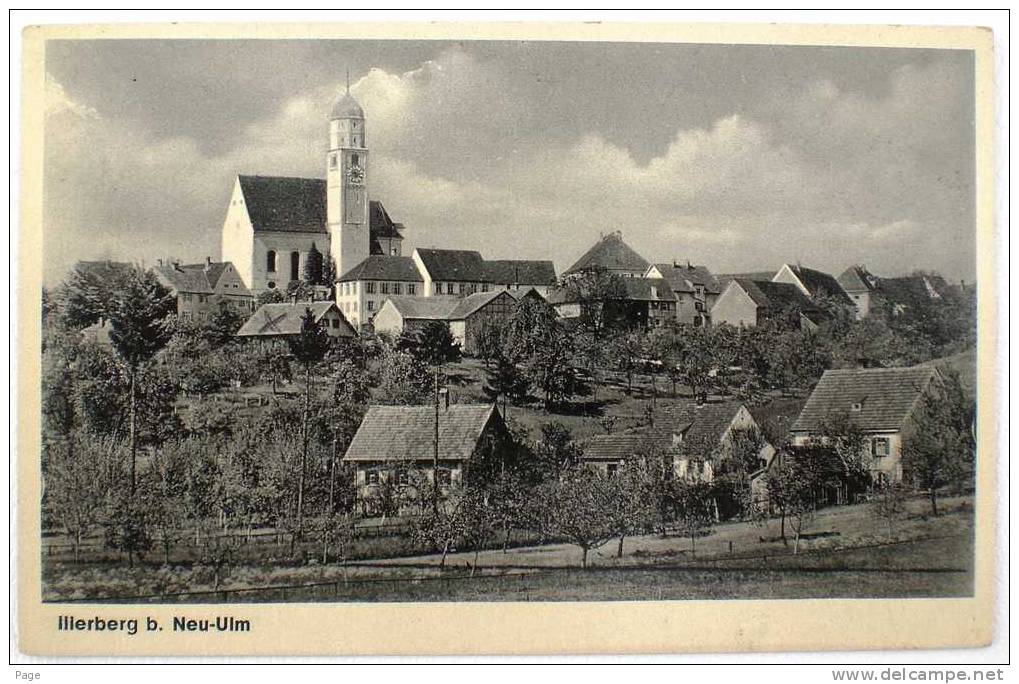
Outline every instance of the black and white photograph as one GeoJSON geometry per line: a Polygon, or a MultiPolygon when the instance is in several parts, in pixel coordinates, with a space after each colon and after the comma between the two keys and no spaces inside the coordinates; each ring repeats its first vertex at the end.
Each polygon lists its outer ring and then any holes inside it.
{"type": "Polygon", "coordinates": [[[246,632],[253,624],[231,609],[245,604],[604,603],[872,599],[898,600],[905,612],[919,600],[975,597],[978,472],[995,453],[977,451],[978,347],[978,259],[977,50],[924,47],[587,40],[311,38],[108,38],[98,35],[44,40],[41,158],[37,497],[39,597],[61,640],[95,628],[105,611],[131,606],[175,605],[168,631],[246,632]]]}

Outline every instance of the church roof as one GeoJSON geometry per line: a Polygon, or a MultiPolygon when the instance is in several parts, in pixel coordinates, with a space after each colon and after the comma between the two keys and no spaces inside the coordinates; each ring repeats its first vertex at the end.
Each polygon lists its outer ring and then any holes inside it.
{"type": "Polygon", "coordinates": [[[433,281],[453,281],[488,282],[483,260],[479,252],[466,250],[423,249],[418,247],[416,251],[428,273],[433,281]]]}
{"type": "Polygon", "coordinates": [[[353,97],[348,90],[336,100],[330,114],[330,119],[349,118],[354,118],[365,119],[363,110],[359,104],[353,97]]]}
{"type": "Polygon", "coordinates": [[[485,260],[484,265],[484,270],[489,281],[503,285],[554,285],[556,281],[555,269],[552,261],[542,260],[485,260]]]}
{"type": "Polygon", "coordinates": [[[565,273],[569,274],[595,268],[602,268],[612,271],[625,271],[644,272],[651,264],[622,240],[621,233],[615,232],[604,236],[573,264],[565,273]]]}
{"type": "MultiPolygon", "coordinates": [[[[327,188],[325,179],[309,178],[238,175],[250,220],[255,232],[293,232],[328,233],[327,216],[327,188]]],[[[372,200],[369,205],[370,237],[372,241],[382,238],[400,238],[403,225],[393,221],[380,201],[372,200]]]]}
{"type": "Polygon", "coordinates": [[[326,181],[322,179],[285,177],[251,176],[238,176],[250,220],[255,232],[296,232],[327,233],[326,195],[326,181]]]}
{"type": "Polygon", "coordinates": [[[365,259],[339,278],[336,282],[344,282],[364,280],[391,281],[422,282],[423,280],[412,257],[373,255],[365,259]]]}

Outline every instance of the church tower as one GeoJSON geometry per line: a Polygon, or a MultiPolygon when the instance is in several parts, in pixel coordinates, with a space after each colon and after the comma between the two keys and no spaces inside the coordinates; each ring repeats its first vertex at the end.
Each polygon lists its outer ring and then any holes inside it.
{"type": "Polygon", "coordinates": [[[327,157],[327,219],[330,236],[330,255],[334,261],[338,275],[344,274],[368,257],[370,252],[369,202],[367,195],[368,153],[367,147],[364,112],[349,91],[349,75],[347,89],[334,105],[329,118],[329,151],[327,157]]]}

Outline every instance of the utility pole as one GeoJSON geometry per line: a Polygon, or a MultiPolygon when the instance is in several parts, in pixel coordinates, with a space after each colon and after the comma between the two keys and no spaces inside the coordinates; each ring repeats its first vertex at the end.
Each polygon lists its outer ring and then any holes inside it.
{"type": "Polygon", "coordinates": [[[434,428],[433,451],[433,481],[432,506],[434,515],[438,516],[438,503],[439,481],[438,474],[439,452],[439,367],[437,364],[434,368],[434,428]]]}

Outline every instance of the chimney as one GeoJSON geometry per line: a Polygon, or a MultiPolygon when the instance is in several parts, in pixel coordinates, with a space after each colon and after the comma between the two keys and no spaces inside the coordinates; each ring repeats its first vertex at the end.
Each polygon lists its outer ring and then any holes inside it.
{"type": "Polygon", "coordinates": [[[448,388],[442,388],[438,391],[442,399],[445,409],[448,410],[449,406],[449,392],[448,388]]]}
{"type": "Polygon", "coordinates": [[[163,259],[161,258],[157,258],[157,262],[159,267],[162,267],[163,265],[163,259]]]}
{"type": "Polygon", "coordinates": [[[692,265],[690,261],[688,259],[687,262],[687,267],[686,265],[687,270],[691,270],[692,269],[692,265]]]}
{"type": "Polygon", "coordinates": [[[211,266],[211,257],[207,256],[206,255],[205,262],[205,271],[207,272],[210,270],[211,266]]]}

